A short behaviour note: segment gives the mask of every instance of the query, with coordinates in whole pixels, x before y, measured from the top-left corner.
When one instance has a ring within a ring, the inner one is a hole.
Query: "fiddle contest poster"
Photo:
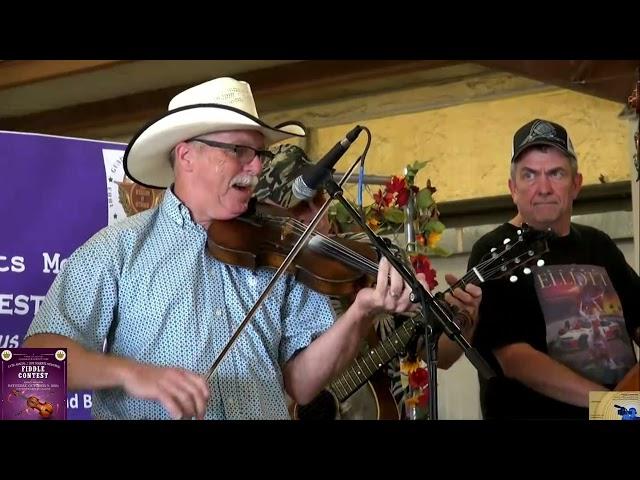
[[[100,229],[154,205],[160,200],[163,191],[143,188],[125,177],[122,160],[126,144],[27,133],[0,131],[0,220],[3,233],[0,237],[0,356],[5,349],[13,353],[21,346],[28,328],[51,284],[71,253]],[[90,419],[91,392],[84,391],[76,392],[69,391],[67,397],[67,419]],[[48,399],[38,397],[42,402]]]
[[[67,386],[66,349],[24,348],[12,349],[5,349],[0,354],[0,366],[2,382],[2,401],[0,405],[0,420],[67,420]]]

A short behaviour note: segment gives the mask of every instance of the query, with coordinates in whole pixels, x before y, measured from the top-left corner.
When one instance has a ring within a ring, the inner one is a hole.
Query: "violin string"
[[[325,241],[329,245],[333,246],[333,250],[336,250],[342,253],[346,256],[357,256],[359,261],[372,269],[373,272],[377,272],[378,264],[370,260],[370,259],[350,250],[348,248],[337,242],[332,241],[329,237],[319,233],[320,234],[316,234],[325,240],[321,243],[319,248],[324,252],[332,251],[329,249],[322,248]],[[454,286],[450,287],[447,291],[451,291],[462,284],[470,283],[476,276],[475,272],[471,271],[465,274]]]
[[[317,248],[325,253],[332,252],[336,255],[335,252],[339,252],[344,257],[351,258],[358,263],[367,267],[376,273],[379,265],[366,257],[355,252],[321,233],[315,233],[314,236],[320,237],[323,241]],[[469,271],[453,286],[446,290],[445,293],[451,291],[462,284],[470,283],[477,276],[473,271]],[[305,224],[296,219],[290,219],[293,227],[297,233],[303,232],[306,228]],[[480,265],[476,268],[481,269]],[[325,248],[326,244],[329,248]]]
[[[346,256],[357,258],[363,263],[372,263],[373,265],[377,265],[372,262],[367,258],[363,256],[358,253],[346,248],[344,246],[321,233],[315,231],[312,236],[316,239],[318,237],[322,239],[324,244],[329,245],[336,251],[338,251]],[[291,223],[294,228],[295,233],[303,233],[306,229],[306,225],[298,220],[296,219],[287,219],[288,222]]]
[[[346,247],[327,236],[321,233],[316,233],[313,238],[320,238],[321,240],[316,248],[321,249],[325,252],[333,252],[337,258],[346,258],[350,259],[358,265],[361,265],[373,271],[377,272],[377,263],[366,257]],[[297,233],[302,233],[305,229],[303,223],[294,219],[292,222],[293,226]]]
[[[321,233],[315,232],[312,237],[318,237],[322,240],[316,248],[324,253],[330,253],[337,258],[349,258],[358,265],[360,265],[373,272],[377,272],[379,265],[370,259],[356,252],[333,240],[329,237]],[[298,220],[294,219],[271,218],[271,220],[280,223],[290,223],[294,232],[299,234],[305,231],[306,225]],[[473,270],[469,270],[454,286],[452,286],[444,292],[450,292],[457,287],[471,282],[476,278],[476,274]],[[477,264],[476,269],[481,272],[491,263],[495,261],[494,257]],[[501,269],[501,266],[484,271],[483,277],[490,278]]]
[[[344,246],[321,233],[316,232],[311,236],[314,238],[319,238],[322,240],[315,248],[327,253],[331,252],[337,259],[345,258],[349,259],[357,265],[359,265],[369,270],[377,272],[377,264],[368,258]],[[292,227],[294,233],[301,234],[306,230],[306,225],[303,223],[295,219],[289,219],[285,220],[279,219],[275,222],[284,223],[289,223]]]

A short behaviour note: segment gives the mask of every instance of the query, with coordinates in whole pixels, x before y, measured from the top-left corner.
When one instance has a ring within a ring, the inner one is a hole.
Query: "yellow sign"
[[[640,391],[622,391],[610,392],[597,391],[589,393],[589,420],[633,420],[640,421]]]

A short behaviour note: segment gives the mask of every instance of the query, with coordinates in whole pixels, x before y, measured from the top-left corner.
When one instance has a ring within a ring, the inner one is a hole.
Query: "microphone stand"
[[[425,338],[430,387],[429,392],[429,404],[430,419],[434,420],[438,419],[437,400],[437,345],[439,337],[443,332],[460,346],[469,360],[480,373],[487,379],[494,377],[495,373],[478,351],[472,347],[464,337],[458,325],[453,321],[451,309],[443,302],[438,301],[432,294],[423,287],[414,274],[401,259],[392,253],[385,240],[375,234],[368,226],[357,211],[343,196],[343,189],[332,179],[332,171],[327,169],[322,180],[322,184],[332,199],[338,199],[347,211],[360,226],[367,235],[380,254],[386,257],[392,266],[396,269],[411,288],[410,300],[414,303],[420,303],[425,323]],[[434,317],[437,322],[433,322]]]
[[[426,315],[424,325],[425,323],[424,335],[426,355],[426,360],[429,376],[429,392],[428,419],[438,419],[437,389],[437,347],[439,335],[436,335],[431,326],[426,325]],[[415,252],[416,248],[415,219],[416,211],[415,196],[414,192],[410,190],[407,205],[405,227],[405,237],[408,252]],[[416,420],[410,415],[408,411],[407,414],[411,420]]]

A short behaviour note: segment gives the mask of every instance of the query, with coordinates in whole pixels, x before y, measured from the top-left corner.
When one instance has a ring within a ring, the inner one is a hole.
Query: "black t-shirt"
[[[607,234],[591,227],[571,223],[570,235],[549,240],[549,251],[542,256],[544,267],[531,266],[532,273],[528,275],[516,272],[519,281],[513,283],[507,278],[490,280],[482,284],[483,296],[480,308],[480,320],[472,343],[499,375],[489,382],[479,375],[481,404],[484,418],[588,418],[588,409],[560,402],[538,393],[519,382],[504,377],[492,350],[511,344],[525,342],[599,384],[614,386],[636,361],[630,338],[640,323],[640,278],[626,262],[622,253]],[[473,247],[469,260],[469,268],[478,265],[491,248],[502,246],[505,238],[516,239],[518,228],[506,222],[482,237]]]

